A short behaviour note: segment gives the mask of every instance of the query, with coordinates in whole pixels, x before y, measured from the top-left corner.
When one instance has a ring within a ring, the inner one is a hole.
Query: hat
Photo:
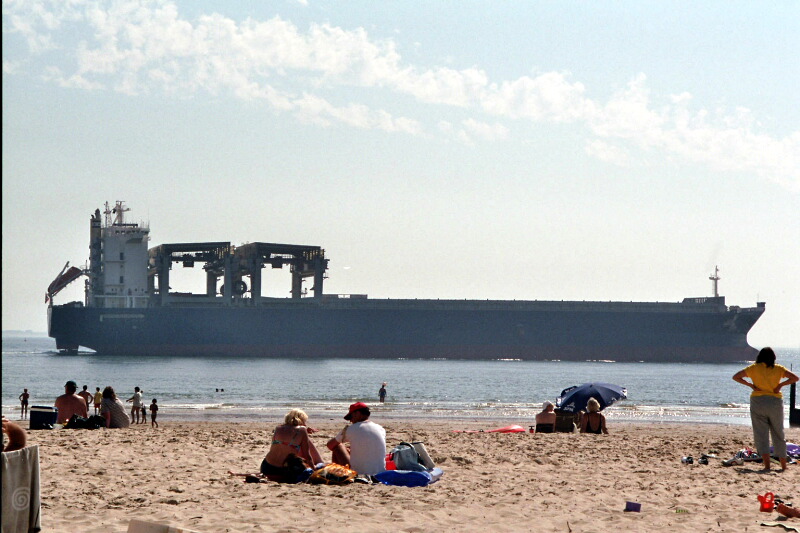
[[[70,380],[65,383],[65,387],[69,387],[77,389],[77,385],[75,381]]]
[[[553,403],[549,401],[545,401],[543,404],[543,409],[545,410],[549,407],[554,405]]]
[[[354,412],[363,409],[369,409],[368,405],[362,402],[357,402],[350,405],[348,414],[344,416],[344,420],[350,420]]]

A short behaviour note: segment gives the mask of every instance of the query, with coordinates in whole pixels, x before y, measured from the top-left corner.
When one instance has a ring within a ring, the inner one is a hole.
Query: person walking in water
[[[385,402],[386,392],[387,394],[386,388],[387,382],[383,382],[381,387],[379,390],[379,399],[380,403],[384,403]]]
[[[755,363],[736,373],[731,379],[753,389],[750,398],[750,412],[755,444],[758,454],[762,457],[764,470],[770,470],[770,461],[771,457],[769,443],[771,435],[775,456],[779,459],[782,471],[787,469],[787,447],[784,432],[784,407],[781,388],[799,381],[799,377],[784,367],[775,363],[776,355],[772,348],[766,347],[760,350]],[[749,377],[750,383],[744,379]]]
[[[21,410],[22,414],[21,417],[23,420],[28,412],[28,408],[29,400],[30,395],[26,387],[23,392],[19,395],[19,399],[21,403]]]

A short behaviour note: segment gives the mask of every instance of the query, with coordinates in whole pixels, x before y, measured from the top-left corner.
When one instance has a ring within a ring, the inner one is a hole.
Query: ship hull
[[[536,302],[408,300],[321,301],[306,299],[299,301],[269,301],[258,306],[173,306],[126,309],[89,308],[72,304],[50,307],[50,336],[55,338],[59,350],[89,348],[102,354],[135,356],[142,355],[321,358],[410,358],[557,360],[574,361],[597,360],[673,362],[735,362],[753,360],[757,351],[747,344],[747,334],[765,309],[761,308],[739,309],[722,305],[594,302]]]

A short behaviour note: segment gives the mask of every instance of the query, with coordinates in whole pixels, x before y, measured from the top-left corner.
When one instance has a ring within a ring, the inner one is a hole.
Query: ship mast
[[[110,208],[109,203],[105,202],[105,208],[104,212],[105,218],[105,226],[107,227],[112,225],[111,219],[111,215],[114,215],[113,225],[124,225],[124,213],[130,210],[130,208],[124,206],[124,201],[117,200],[114,208]]]
[[[718,290],[718,282],[720,279],[718,266],[715,266],[715,273],[708,278],[713,282],[713,294],[715,298],[719,297]]]

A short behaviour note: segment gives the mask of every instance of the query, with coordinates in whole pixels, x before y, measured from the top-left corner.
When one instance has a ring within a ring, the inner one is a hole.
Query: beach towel
[[[430,471],[396,470],[388,470],[372,476],[379,482],[386,485],[414,487],[426,486],[437,481],[444,472],[439,468],[434,468]]]
[[[786,442],[787,456],[789,457],[796,458],[800,459],[800,445],[790,442]],[[770,453],[773,454],[774,452],[774,447],[770,446]]]
[[[40,497],[40,486],[39,447],[35,445],[11,452],[2,452],[2,533],[25,533],[41,531],[40,514],[41,510]]]
[[[464,433],[524,433],[525,429],[518,425],[512,425],[501,428],[486,430],[453,430],[453,432]]]
[[[317,484],[340,485],[351,483],[356,476],[357,472],[347,467],[333,463],[331,463],[313,472],[308,479],[308,483]]]

